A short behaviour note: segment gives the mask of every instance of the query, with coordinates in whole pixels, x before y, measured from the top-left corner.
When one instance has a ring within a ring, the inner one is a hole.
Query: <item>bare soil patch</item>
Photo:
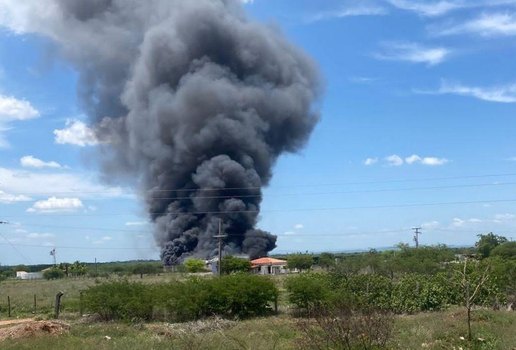
[[[11,325],[0,329],[0,341],[3,341],[7,339],[14,339],[25,338],[43,335],[60,335],[69,331],[70,327],[68,324],[56,321],[34,321],[30,319],[28,321],[16,323],[18,324],[9,323]],[[20,322],[24,320],[16,320]]]

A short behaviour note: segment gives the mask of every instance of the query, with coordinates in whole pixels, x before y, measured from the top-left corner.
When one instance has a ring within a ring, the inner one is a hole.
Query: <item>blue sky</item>
[[[244,5],[249,17],[277,27],[293,42],[316,60],[325,82],[325,92],[319,103],[322,118],[305,149],[298,154],[289,154],[279,158],[271,185],[265,191],[259,226],[279,236],[276,252],[305,251],[337,251],[391,246],[401,242],[412,242],[411,227],[423,227],[422,244],[470,245],[475,242],[477,234],[491,231],[516,238],[516,72],[515,68],[516,1],[419,1],[411,0],[365,1],[253,0]],[[96,142],[76,96],[77,74],[64,62],[55,57],[49,45],[41,38],[24,32],[23,12],[9,0],[0,0],[0,128],[0,219],[10,224],[0,226],[0,264],[51,263],[50,249],[56,247],[58,261],[102,261],[153,258],[160,257],[141,203],[130,189],[110,187],[99,180],[94,156]]]

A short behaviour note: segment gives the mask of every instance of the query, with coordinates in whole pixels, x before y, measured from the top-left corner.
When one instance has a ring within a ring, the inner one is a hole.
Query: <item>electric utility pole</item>
[[[218,265],[217,263],[218,269],[218,274],[219,278],[221,276],[222,266],[222,245],[223,241],[222,240],[228,236],[222,233],[222,219],[220,219],[219,222],[219,227],[218,234],[213,237],[218,239]]]
[[[419,235],[422,234],[421,229],[423,228],[419,227],[413,227],[412,230],[414,230],[414,238],[413,238],[415,243],[415,247],[418,248],[419,246]]]

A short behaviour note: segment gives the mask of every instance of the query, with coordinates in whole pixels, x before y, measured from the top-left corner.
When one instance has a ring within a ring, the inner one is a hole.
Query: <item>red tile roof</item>
[[[263,257],[263,258],[256,259],[251,261],[252,266],[269,265],[286,265],[288,261],[276,259],[267,257]]]

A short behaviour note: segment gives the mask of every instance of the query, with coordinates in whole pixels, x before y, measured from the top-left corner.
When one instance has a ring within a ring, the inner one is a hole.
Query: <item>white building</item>
[[[287,265],[287,261],[283,260],[266,257],[261,258],[257,259],[251,261],[252,269],[254,273],[265,275],[272,275],[283,274],[288,273]]]
[[[43,273],[41,272],[33,272],[17,271],[16,274],[16,278],[18,279],[25,280],[42,279],[43,277]]]

